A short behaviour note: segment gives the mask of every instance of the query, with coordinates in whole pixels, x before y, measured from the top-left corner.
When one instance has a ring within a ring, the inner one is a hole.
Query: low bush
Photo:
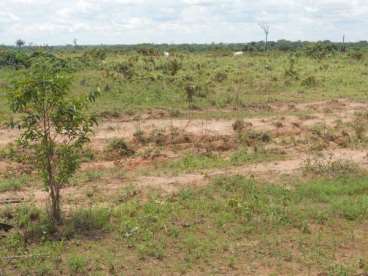
[[[78,234],[90,234],[96,231],[100,231],[109,229],[110,225],[110,220],[111,210],[107,208],[90,208],[88,209],[79,209],[72,213],[70,217],[66,220],[65,225],[65,230],[64,234],[68,237],[71,237]]]
[[[112,139],[107,146],[105,151],[107,155],[108,155],[112,158],[117,158],[130,157],[135,154],[135,151],[129,147],[129,146],[125,141],[124,139]]]

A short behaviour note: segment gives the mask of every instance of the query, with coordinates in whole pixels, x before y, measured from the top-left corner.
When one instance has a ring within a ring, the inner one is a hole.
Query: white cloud
[[[283,38],[295,40],[339,40],[344,32],[350,40],[365,40],[368,36],[368,2],[363,0],[209,0],[59,0],[0,0],[0,43],[12,44],[19,37],[34,43],[64,44],[72,42],[75,37],[82,43],[90,44],[95,43],[179,42],[240,42],[263,39],[262,33],[256,23],[264,20],[271,24],[271,38],[276,40]]]

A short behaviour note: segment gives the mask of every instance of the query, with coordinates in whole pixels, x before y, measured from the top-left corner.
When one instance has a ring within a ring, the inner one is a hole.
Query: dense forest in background
[[[148,48],[163,51],[183,51],[192,52],[215,51],[244,51],[248,52],[259,51],[264,51],[265,47],[265,42],[263,41],[244,43],[222,43],[200,44],[193,43],[177,44],[154,44],[148,43],[125,45],[85,45],[81,46],[77,45],[51,46],[46,45],[40,46],[26,46],[25,41],[19,40],[20,44],[17,43],[13,46],[0,45],[0,48],[19,48],[21,47],[26,49],[43,48],[61,50],[74,50],[77,48],[101,48],[120,51],[131,51]],[[368,47],[368,41],[350,42],[333,42],[328,40],[315,42],[305,41],[299,41],[280,40],[276,41],[268,41],[268,50],[291,51],[300,50],[300,49],[317,46],[330,48],[335,50],[348,49],[360,49]]]
[[[67,55],[69,59],[75,60],[76,56],[72,54],[80,55],[77,58],[79,62],[85,63],[92,59],[103,60],[109,54],[139,54],[143,56],[161,56],[164,52],[168,52],[173,55],[178,54],[207,54],[217,56],[232,56],[235,51],[241,51],[248,53],[260,54],[266,51],[274,53],[280,52],[303,55],[318,59],[340,53],[347,53],[356,59],[360,59],[365,51],[368,47],[368,41],[352,42],[347,43],[343,42],[320,41],[316,42],[279,40],[280,41],[270,41],[266,46],[264,41],[245,43],[236,43],[188,44],[153,44],[117,45],[78,45],[52,46],[44,45],[42,46],[28,45],[22,40],[18,40],[14,46],[0,46],[0,67],[9,66],[17,68],[30,66],[31,60],[41,52],[45,52],[62,57]]]

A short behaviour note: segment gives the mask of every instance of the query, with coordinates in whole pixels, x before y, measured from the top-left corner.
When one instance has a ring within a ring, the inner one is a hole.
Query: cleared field
[[[73,60],[73,93],[79,96],[99,85],[103,92],[91,111],[99,113],[99,122],[83,154],[81,168],[70,184],[62,190],[62,203],[65,219],[60,229],[53,229],[44,210],[48,196],[32,165],[32,155],[15,143],[20,133],[5,122],[11,117],[5,98],[0,99],[1,115],[4,123],[0,129],[0,221],[15,227],[10,232],[0,231],[0,274],[11,275],[182,275],[365,275],[368,271],[368,132],[366,58],[356,59],[347,54],[340,54],[318,60],[305,55],[291,55],[283,53],[251,54],[239,57],[219,56],[211,54],[176,54],[168,59],[134,54],[109,53],[103,60],[93,59],[87,65],[69,53],[59,52],[59,56]],[[5,91],[15,69],[3,68],[0,72],[0,85]]]

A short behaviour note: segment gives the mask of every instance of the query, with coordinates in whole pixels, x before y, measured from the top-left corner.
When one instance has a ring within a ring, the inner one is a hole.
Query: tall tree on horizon
[[[263,22],[258,24],[259,26],[263,31],[265,35],[265,51],[269,50],[268,49],[268,42],[270,30],[270,24]]]
[[[25,41],[21,39],[18,39],[16,42],[16,46],[20,49],[21,48],[25,45]]]

